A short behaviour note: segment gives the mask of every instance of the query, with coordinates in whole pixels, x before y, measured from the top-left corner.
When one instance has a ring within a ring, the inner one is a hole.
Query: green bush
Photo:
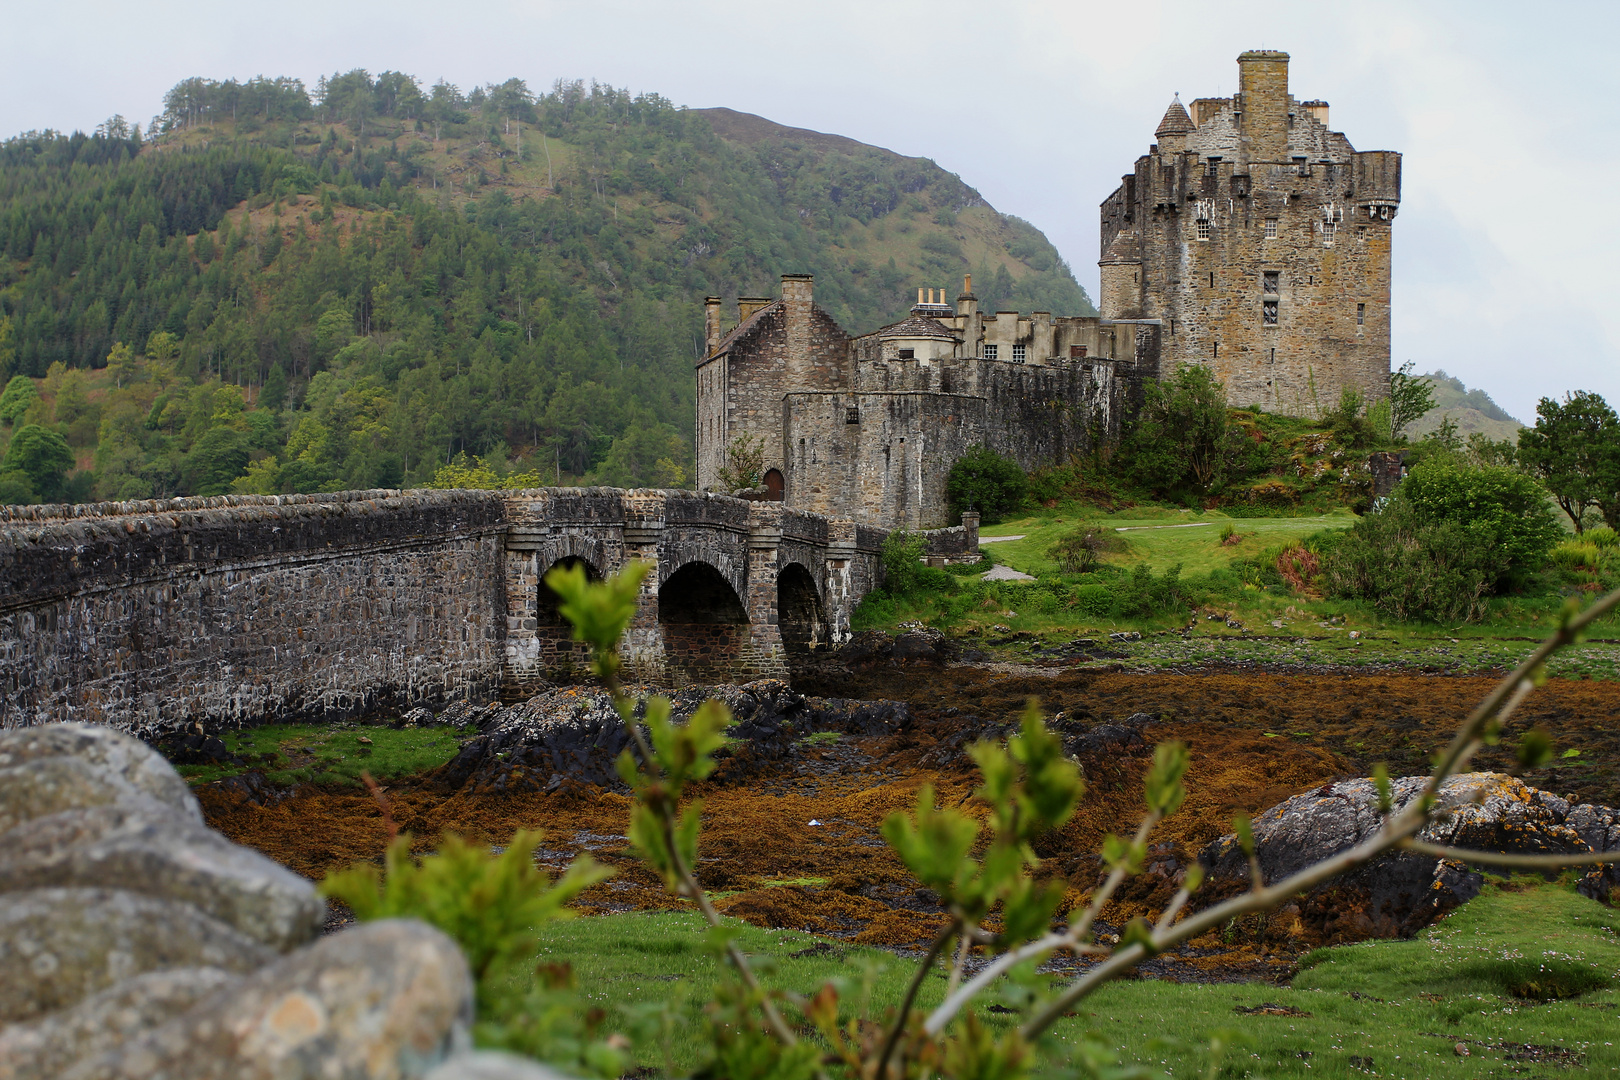
[[[1143,618],[1176,612],[1185,608],[1185,596],[1180,580],[1181,565],[1177,564],[1166,570],[1162,576],[1156,578],[1146,563],[1139,563],[1114,588],[1114,615],[1125,618]]]
[[[1206,369],[1194,364],[1161,381],[1148,381],[1143,405],[1127,437],[1124,456],[1131,479],[1143,487],[1169,495],[1193,497],[1218,489],[1232,470],[1234,460],[1246,454],[1254,442],[1229,424],[1227,402],[1222,384]]]
[[[1016,462],[1004,457],[982,444],[974,444],[952,466],[947,478],[947,494],[953,516],[971,510],[978,511],[984,524],[993,524],[1023,506],[1028,492],[1028,477]]]
[[[1103,526],[1083,526],[1072,531],[1050,547],[1049,554],[1066,573],[1087,573],[1096,567],[1106,554],[1122,552],[1127,546],[1123,538],[1113,529]]]
[[[885,537],[881,550],[880,559],[883,570],[883,588],[893,595],[904,595],[916,589],[922,567],[919,561],[926,549],[926,537],[897,528]]]
[[[1432,520],[1419,512],[1408,500],[1396,498],[1380,511],[1363,517],[1322,559],[1322,585],[1329,596],[1370,601],[1379,610],[1400,621],[1421,620],[1450,624],[1481,618],[1495,581],[1508,571],[1504,555],[1476,542],[1465,527],[1453,522]]]
[[[1075,587],[1072,591],[1073,605],[1080,611],[1091,618],[1103,618],[1110,614],[1115,604],[1115,595],[1109,587],[1099,584],[1084,584]]]
[[[4,460],[3,470],[8,473],[17,472],[26,477],[29,485],[40,498],[50,502],[61,496],[66,483],[67,474],[74,464],[74,456],[65,439],[55,431],[36,424],[28,424],[19,429],[13,437]]]
[[[1399,499],[1410,504],[1420,521],[1452,524],[1502,566],[1493,585],[1539,570],[1547,555],[1563,536],[1545,490],[1530,477],[1504,467],[1472,468],[1454,456],[1434,458],[1412,470],[1399,489]]]

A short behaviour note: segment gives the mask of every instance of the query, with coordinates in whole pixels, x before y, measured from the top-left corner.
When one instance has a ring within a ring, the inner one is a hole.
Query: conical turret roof
[[[1172,135],[1184,134],[1195,129],[1189,115],[1176,94],[1173,99],[1155,133],[1156,138]]]

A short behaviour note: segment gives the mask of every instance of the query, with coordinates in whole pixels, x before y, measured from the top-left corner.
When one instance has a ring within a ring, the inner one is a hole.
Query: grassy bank
[[[1135,665],[1158,667],[1223,660],[1273,664],[1327,664],[1374,668],[1391,665],[1441,672],[1493,672],[1518,661],[1551,631],[1569,595],[1588,596],[1608,583],[1610,556],[1572,540],[1555,551],[1546,571],[1512,594],[1491,598],[1483,620],[1457,625],[1394,621],[1366,602],[1327,599],[1285,574],[1284,554],[1351,526],[1358,519],[1346,508],[1320,514],[1267,517],[1228,517],[1220,512],[1136,507],[1106,514],[1073,503],[999,523],[982,531],[982,550],[988,558],[1035,580],[985,582],[966,566],[924,573],[918,587],[898,596],[878,590],[855,613],[855,629],[893,629],[905,622],[923,621],[1008,659],[1039,658],[1039,650],[1078,639],[1100,639]],[[1560,677],[1620,678],[1620,620],[1601,621],[1592,642],[1557,656],[1549,670]],[[1104,533],[1109,550],[1086,573],[1066,572],[1052,549],[1060,540],[1086,528]],[[1141,632],[1143,641],[1126,645],[1106,640],[1118,632]]]
[[[239,760],[230,764],[176,765],[177,770],[193,784],[207,783],[259,768],[273,784],[316,783],[330,785],[358,785],[363,771],[380,780],[414,775],[440,766],[454,756],[463,737],[449,727],[395,729],[384,724],[372,725],[343,724],[339,725],[276,724],[222,733],[226,749]]]
[[[1311,953],[1291,987],[1236,983],[1206,984],[1148,980],[1112,984],[1054,1030],[1060,1043],[1070,1043],[1092,1030],[1122,1050],[1123,1061],[1169,1076],[1299,1076],[1476,1077],[1547,1074],[1574,1066],[1599,1071],[1619,1068],[1620,996],[1613,987],[1620,961],[1620,915],[1555,884],[1494,886],[1413,941],[1367,943]],[[619,1025],[637,1029],[640,1065],[691,1069],[703,1042],[697,1014],[721,974],[720,963],[703,949],[700,921],[695,915],[662,913],[585,918],[547,928],[542,962],[571,962],[588,1003],[605,1009]],[[771,985],[803,995],[834,981],[847,1008],[882,1010],[898,1001],[912,962],[878,950],[851,948],[792,930],[766,930],[739,925],[739,941],[764,967]],[[1003,997],[984,998],[980,1019],[998,1029],[1015,1021],[1020,988],[1007,987]],[[938,1002],[945,980],[930,978],[922,993],[925,1002]]]

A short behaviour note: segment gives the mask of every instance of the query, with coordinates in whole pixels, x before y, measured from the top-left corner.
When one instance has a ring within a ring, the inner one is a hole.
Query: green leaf
[[[1182,779],[1190,764],[1190,753],[1185,743],[1171,742],[1156,745],[1153,765],[1149,769],[1145,782],[1145,798],[1150,811],[1161,817],[1166,817],[1176,812],[1184,802],[1186,794]]]
[[[1521,736],[1518,748],[1518,759],[1521,766],[1526,769],[1536,769],[1544,767],[1552,758],[1554,751],[1552,740],[1548,733],[1540,728],[1531,728]]]
[[[1373,767],[1373,778],[1379,799],[1379,816],[1385,816],[1390,813],[1393,803],[1392,788],[1386,763],[1380,762]]]
[[[1234,831],[1241,847],[1246,855],[1252,857],[1255,852],[1255,846],[1251,820],[1248,814],[1240,812],[1233,817]]]

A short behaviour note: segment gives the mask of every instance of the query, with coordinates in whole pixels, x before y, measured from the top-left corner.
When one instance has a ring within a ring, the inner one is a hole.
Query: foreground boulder
[[[467,1042],[472,1005],[470,976],[456,944],[425,924],[407,921],[369,923],[316,942],[325,910],[311,883],[207,828],[186,783],[151,748],[115,731],[76,724],[0,732],[0,1080],[58,1078],[351,1077],[418,1078]]]
[[[1464,863],[1407,852],[1392,852],[1316,888],[1285,910],[1301,936],[1326,942],[1409,936],[1478,894],[1484,878]],[[1500,853],[1555,854],[1620,850],[1614,811],[1599,807],[1577,806],[1503,774],[1475,773],[1452,777],[1443,784],[1433,817],[1418,838],[1435,844]],[[1328,784],[1284,801],[1259,815],[1253,823],[1257,859],[1266,882],[1272,883],[1361,843],[1381,827],[1376,786],[1369,778]],[[1200,899],[1204,906],[1247,889],[1250,875],[1248,860],[1233,834],[1210,843],[1198,856],[1210,880]],[[1392,781],[1393,808],[1402,809],[1425,788],[1428,777],[1408,777]],[[1581,891],[1596,896],[1602,871],[1586,876]]]

